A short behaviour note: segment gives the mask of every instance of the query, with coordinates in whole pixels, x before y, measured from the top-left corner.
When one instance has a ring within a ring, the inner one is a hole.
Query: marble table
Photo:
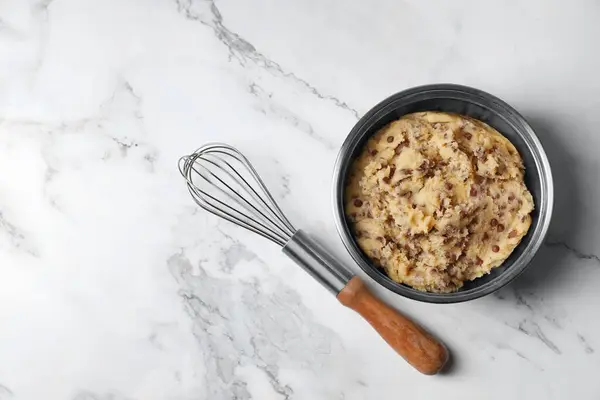
[[[600,105],[598,1],[439,1],[109,0],[6,0],[0,3],[0,382],[0,399],[137,400],[166,399],[402,399],[417,398],[476,399],[597,399],[600,395],[600,321],[598,317],[600,274],[600,160]],[[357,119],[384,97],[413,85],[448,81],[477,87],[505,99],[525,115],[536,130],[553,165],[556,188],[555,214],[547,241],[525,274],[495,295],[458,305],[429,305],[404,299],[368,282],[388,303],[412,316],[445,341],[455,356],[450,372],[436,377],[422,376],[407,365],[357,315],[345,308],[282,254],[275,245],[202,212],[192,203],[177,170],[177,159],[207,141],[229,141],[249,156],[292,221],[314,234],[357,271],[336,235],[330,204],[331,172],[338,148]]]

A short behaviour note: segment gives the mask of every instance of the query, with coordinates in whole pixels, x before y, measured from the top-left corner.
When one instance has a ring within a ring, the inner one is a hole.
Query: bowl
[[[553,180],[549,162],[540,142],[531,127],[517,111],[505,102],[485,92],[469,87],[451,84],[436,84],[412,88],[398,93],[384,100],[365,114],[352,129],[340,150],[334,167],[333,200],[336,227],[347,250],[363,271],[378,283],[399,295],[420,301],[432,303],[456,303],[475,299],[491,293],[506,285],[524,271],[543,242],[550,223],[553,206]],[[439,111],[466,115],[487,123],[508,138],[519,151],[525,166],[525,183],[533,196],[535,208],[532,214],[532,223],[528,232],[504,263],[494,269],[488,274],[474,280],[465,282],[464,286],[455,293],[432,293],[419,291],[408,286],[394,281],[378,268],[360,248],[352,234],[344,212],[344,189],[348,172],[353,161],[360,153],[367,140],[383,126],[407,114],[420,111]]]

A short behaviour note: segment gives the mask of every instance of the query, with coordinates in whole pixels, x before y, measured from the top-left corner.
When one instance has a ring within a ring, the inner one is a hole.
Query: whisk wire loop
[[[179,171],[186,180],[188,189],[194,200],[200,207],[220,217],[237,224],[278,244],[284,246],[294,234],[296,230],[285,216],[267,189],[263,181],[250,163],[241,153],[231,146],[223,144],[208,144],[198,149],[190,155],[182,157],[179,161]],[[235,168],[233,164],[238,164],[239,168]]]

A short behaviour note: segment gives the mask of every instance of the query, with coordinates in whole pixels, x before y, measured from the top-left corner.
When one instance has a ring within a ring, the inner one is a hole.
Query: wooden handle
[[[448,353],[444,345],[434,338],[422,328],[387,305],[373,295],[358,276],[354,276],[336,297],[344,305],[354,310],[370,323],[385,341],[410,364],[423,374],[432,375],[440,371],[448,359]]]

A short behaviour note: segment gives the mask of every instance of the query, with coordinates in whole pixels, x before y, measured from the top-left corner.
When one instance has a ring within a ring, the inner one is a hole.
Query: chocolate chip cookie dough
[[[483,122],[459,115],[435,112],[421,112],[407,115],[385,126],[370,139],[351,168],[345,192],[345,211],[360,248],[394,280],[424,291],[437,292],[452,292],[461,287],[465,281],[480,277],[501,264],[512,252],[527,232],[531,223],[530,214],[534,207],[533,198],[523,182],[524,170],[522,160],[514,146],[501,134]]]

